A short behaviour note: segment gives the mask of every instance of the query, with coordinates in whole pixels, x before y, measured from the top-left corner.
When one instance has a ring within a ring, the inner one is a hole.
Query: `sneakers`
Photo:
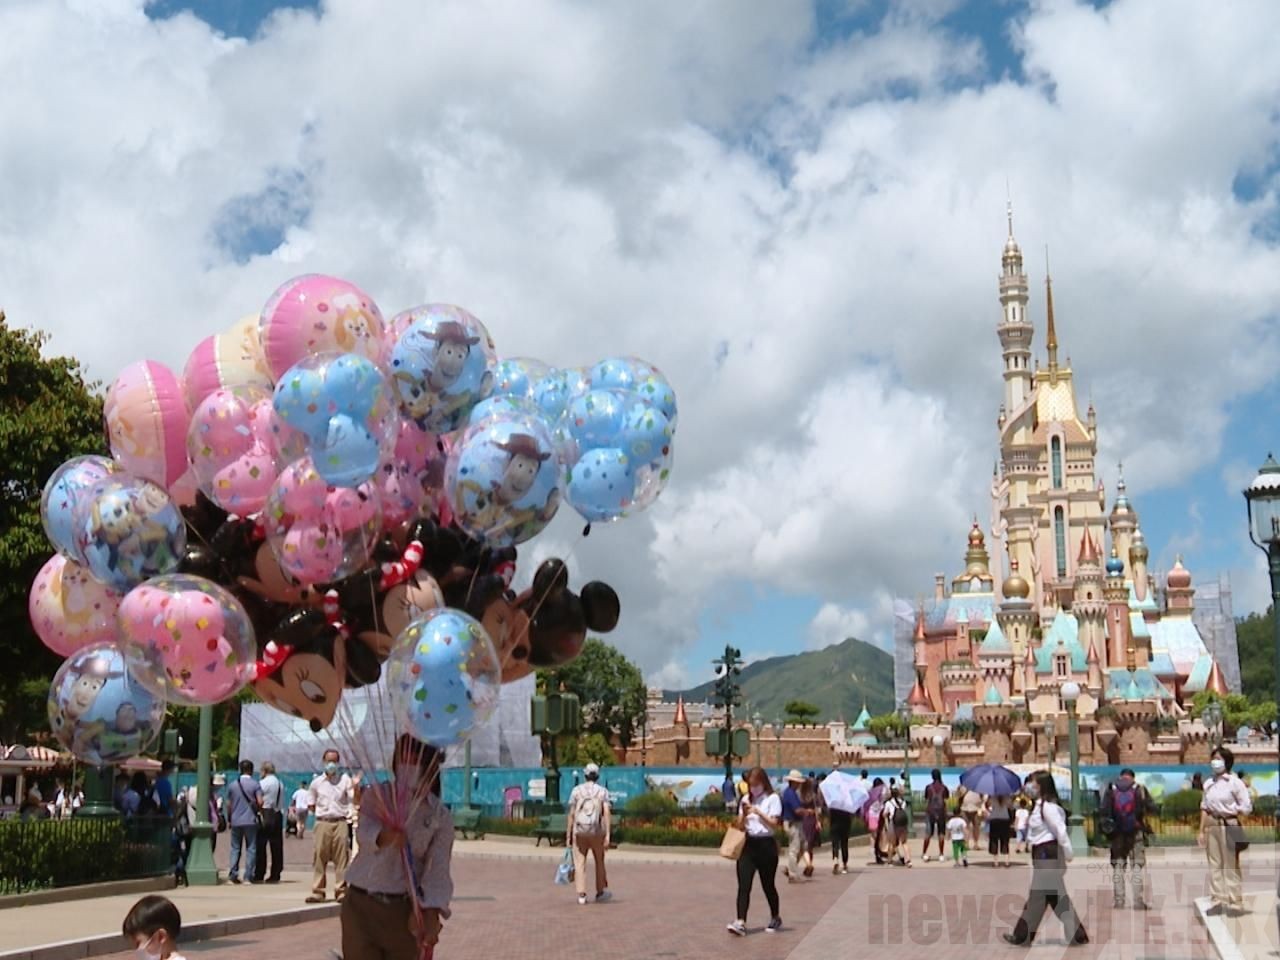
[[[932,856],[929,854],[925,854],[923,857],[923,861],[927,863],[932,862]]]
[[[838,861],[833,861],[832,870],[832,875],[838,875],[840,871],[840,865]]]
[[[586,894],[578,894],[577,901],[579,905],[587,905],[588,901]]]
[[[847,866],[842,866],[841,871],[840,871],[842,875],[847,875],[849,872]]]
[[[803,870],[803,876],[806,878],[811,878],[814,873],[814,869],[812,865],[807,865]]]
[[[604,903],[609,902],[612,898],[612,893],[607,889],[596,895],[595,900],[598,903]]]
[[[963,858],[961,862],[966,869],[969,865],[967,858]]]
[[[747,933],[745,922],[740,920],[736,920],[727,925],[727,931],[736,936],[745,937]]]
[[[782,921],[780,917],[772,918],[765,929],[765,933],[774,933],[780,931],[782,928]]]

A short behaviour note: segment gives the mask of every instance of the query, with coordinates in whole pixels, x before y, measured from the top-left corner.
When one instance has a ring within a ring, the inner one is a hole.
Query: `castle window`
[[[1062,488],[1063,483],[1062,476],[1062,452],[1061,441],[1059,437],[1055,436],[1051,440],[1052,480],[1054,489]]]
[[[1059,577],[1065,577],[1067,572],[1067,560],[1065,520],[1063,509],[1059,506],[1054,513],[1054,520],[1057,572]]]
[[[1065,678],[1068,674],[1067,665],[1067,660],[1065,656],[1058,656],[1056,659],[1056,675],[1061,678]]]

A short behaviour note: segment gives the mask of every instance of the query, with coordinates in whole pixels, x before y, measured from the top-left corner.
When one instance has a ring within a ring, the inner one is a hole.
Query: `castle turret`
[[[1082,646],[1103,649],[1105,644],[1106,605],[1104,597],[1104,585],[1098,549],[1087,526],[1082,537],[1077,563],[1072,611],[1079,622],[1079,638]]]
[[[1132,544],[1129,551],[1131,577],[1136,599],[1140,602],[1145,601],[1148,595],[1149,577],[1147,566],[1149,554],[1145,539],[1140,528],[1136,528],[1133,533]]]
[[[1119,556],[1117,548],[1113,545],[1106,567],[1106,576],[1104,590],[1107,612],[1107,635],[1109,640],[1106,667],[1117,668],[1125,664],[1126,650],[1126,638],[1129,627],[1128,591],[1125,581],[1125,566]]]
[[[1001,590],[1003,598],[995,614],[996,622],[1011,651],[1011,668],[1012,691],[1017,694],[1025,690],[1025,673],[1017,669],[1031,648],[1031,631],[1038,618],[1032,602],[1030,585],[1020,574],[1018,561],[1012,560],[1010,564],[1010,574],[1003,583]]]
[[[1005,400],[1003,409],[1010,413],[1019,410],[1030,397],[1032,388],[1031,351],[1034,329],[1027,316],[1028,282],[1023,267],[1022,253],[1013,235],[1011,203],[1007,208],[1008,236],[1002,255],[1002,265],[999,283],[999,296],[1002,312],[997,331],[1000,340],[1004,362]]]
[[[1176,559],[1175,564],[1166,577],[1167,615],[1171,617],[1190,617],[1194,608],[1194,589],[1190,572],[1183,565],[1180,554]]]
[[[1102,665],[1095,644],[1091,641],[1088,646],[1087,661],[1087,687],[1095,703],[1099,702],[1103,691],[1104,679]]]
[[[1125,578],[1132,579],[1132,573],[1129,564],[1129,558],[1133,534],[1137,526],[1138,518],[1129,501],[1121,463],[1118,469],[1117,496],[1109,517],[1109,524],[1112,535],[1112,546],[1124,565],[1123,573]]]

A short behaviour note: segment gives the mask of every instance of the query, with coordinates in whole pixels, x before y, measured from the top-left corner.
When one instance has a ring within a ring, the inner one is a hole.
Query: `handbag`
[[[720,845],[719,855],[724,858],[736,861],[740,858],[746,844],[746,833],[735,825],[731,825],[727,829]]]
[[[575,870],[573,859],[572,851],[566,850],[560,862],[557,866],[555,874],[554,881],[557,885],[566,885],[572,883],[575,878]]]
[[[1238,821],[1231,823],[1225,819],[1221,821],[1223,825],[1227,842],[1233,846],[1237,856],[1249,848],[1250,842],[1243,826]]]

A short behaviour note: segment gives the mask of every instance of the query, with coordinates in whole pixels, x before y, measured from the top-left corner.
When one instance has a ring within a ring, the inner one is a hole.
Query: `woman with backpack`
[[[605,853],[610,841],[611,825],[611,809],[608,791],[598,783],[599,767],[594,763],[588,763],[584,770],[585,782],[575,787],[571,793],[568,807],[566,845],[573,853],[578,904],[584,905],[588,902],[586,880],[587,853],[591,854],[595,863],[596,902],[603,903],[611,899],[605,866]]]
[[[1031,946],[1045,911],[1051,907],[1062,923],[1068,943],[1073,946],[1087,944],[1089,939],[1065,888],[1066,865],[1074,856],[1068,833],[1066,813],[1061,805],[1052,776],[1048,771],[1041,771],[1029,777],[1024,789],[1033,804],[1028,824],[1028,839],[1032,854],[1032,881],[1028,898],[1013,931],[1001,935],[1006,942],[1019,946]]]
[[[912,866],[909,844],[909,835],[911,816],[909,803],[905,798],[900,787],[893,786],[889,801],[885,804],[882,819],[887,821],[888,825],[885,829],[885,835],[892,839],[887,856],[890,862],[896,854],[899,864],[908,867]]]

